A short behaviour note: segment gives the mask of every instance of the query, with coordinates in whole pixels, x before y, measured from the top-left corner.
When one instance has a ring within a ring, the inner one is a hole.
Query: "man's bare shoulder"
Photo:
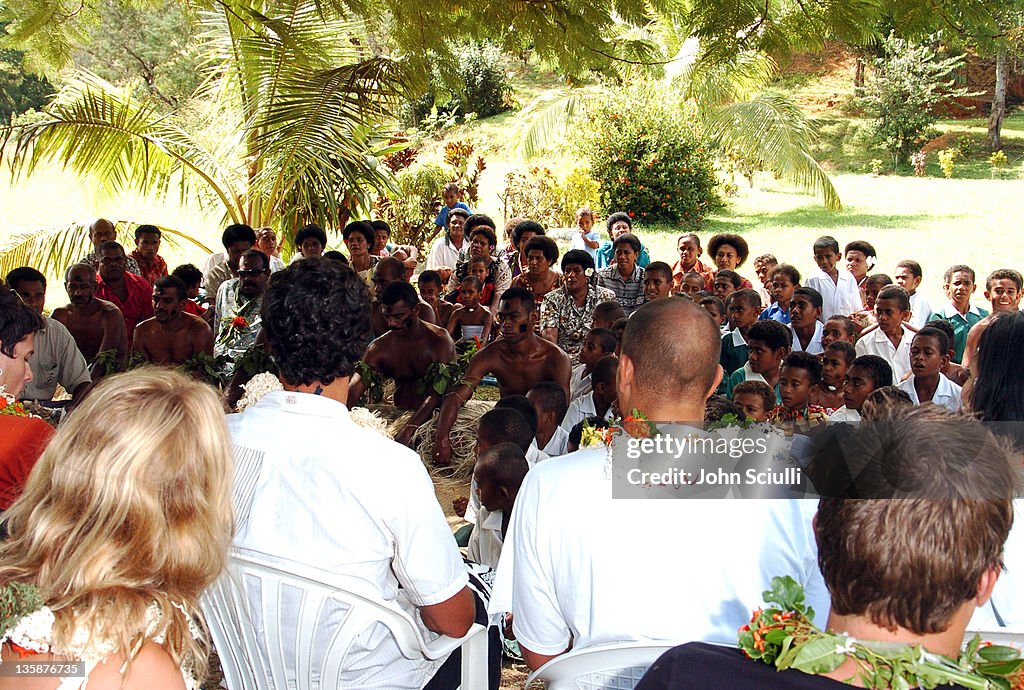
[[[207,331],[212,331],[209,325],[200,317],[187,313],[183,313],[183,315],[186,319],[187,327],[190,332],[194,332],[203,333]]]
[[[50,318],[59,321],[63,323],[70,315],[70,309],[66,306],[61,307],[57,307],[51,312]]]
[[[446,328],[432,324],[424,322],[423,325],[424,326],[429,338],[437,341],[444,342],[450,341],[451,337]]]
[[[135,330],[135,337],[144,336],[150,336],[163,330],[160,325],[154,317],[152,317],[137,323]]]
[[[109,301],[98,298],[95,298],[96,302],[100,305],[100,312],[104,318],[111,318],[115,316],[123,318],[121,311],[115,304]]]

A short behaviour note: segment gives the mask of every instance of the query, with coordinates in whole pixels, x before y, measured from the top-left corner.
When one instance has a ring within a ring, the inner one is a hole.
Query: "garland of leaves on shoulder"
[[[812,675],[833,671],[849,658],[855,659],[858,669],[855,678],[869,688],[934,688],[941,685],[954,684],[977,690],[1024,690],[1024,660],[1019,649],[982,642],[977,634],[963,649],[956,659],[928,652],[921,645],[906,645],[858,640],[844,635],[822,631],[812,623],[813,609],[804,604],[805,591],[792,577],[773,577],[770,591],[763,592],[766,608],[754,610],[750,623],[739,628],[738,645],[748,658],[772,665],[781,670],[792,668]]]
[[[30,584],[18,582],[9,582],[0,587],[0,636],[12,628],[18,621],[39,609],[45,604],[37,587]]]

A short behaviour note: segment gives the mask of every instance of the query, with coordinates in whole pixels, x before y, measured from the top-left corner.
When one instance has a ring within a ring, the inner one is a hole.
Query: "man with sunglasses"
[[[226,282],[218,292],[214,318],[214,329],[217,334],[214,350],[215,356],[226,355],[234,361],[255,343],[261,324],[260,310],[270,273],[268,257],[261,251],[250,249],[241,254],[237,277]]]

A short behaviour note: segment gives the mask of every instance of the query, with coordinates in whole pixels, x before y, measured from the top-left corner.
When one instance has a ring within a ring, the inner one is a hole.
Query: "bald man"
[[[406,270],[402,262],[393,257],[384,257],[374,267],[372,278],[372,285],[373,299],[371,303],[371,321],[374,337],[379,338],[389,330],[388,321],[382,310],[381,303],[381,298],[386,287],[394,282],[406,281]],[[431,306],[420,298],[417,305],[413,310],[416,316],[426,324],[438,325],[436,316]]]
[[[79,349],[89,363],[94,364],[99,352],[115,352],[119,369],[124,368],[129,348],[125,319],[117,306],[108,301],[95,297],[97,286],[95,270],[89,264],[77,264],[68,269],[64,286],[71,303],[53,310],[52,318],[64,325],[74,338]],[[94,380],[107,373],[105,368],[93,366],[92,373]]]
[[[517,497],[498,572],[490,612],[513,611],[512,627],[529,667],[535,669],[561,653],[615,640],[703,641],[735,645],[737,627],[746,623],[774,576],[790,575],[806,589],[807,599],[823,622],[830,602],[818,569],[811,523],[815,502],[782,500],[612,500],[612,475],[607,466],[607,448],[589,448],[535,465],[527,475]],[[714,393],[722,374],[719,364],[720,332],[705,310],[685,299],[663,299],[639,307],[626,324],[617,376],[617,392],[622,410],[638,410],[654,422],[676,421],[675,434],[705,434],[701,427],[706,399]]]
[[[100,247],[104,242],[117,240],[115,224],[101,217],[89,226],[89,237],[94,249],[78,262],[89,265],[96,272],[99,268],[100,261],[102,257]],[[142,271],[137,261],[130,254],[126,259],[126,271],[141,276]]]

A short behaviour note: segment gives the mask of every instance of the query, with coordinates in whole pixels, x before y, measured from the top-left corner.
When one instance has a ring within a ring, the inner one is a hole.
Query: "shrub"
[[[400,113],[400,118],[406,126],[417,127],[433,132],[442,132],[456,123],[461,112],[465,121],[469,121],[474,117],[488,117],[509,110],[513,103],[511,82],[501,63],[501,53],[496,47],[486,44],[468,44],[456,51],[457,63],[453,72],[444,75],[436,68],[432,71],[427,93],[417,99],[407,102]]]
[[[694,119],[677,103],[668,101],[650,88],[628,87],[601,102],[590,106],[579,137],[583,155],[590,163],[592,176],[601,185],[600,207],[606,211],[626,210],[642,221],[700,224],[707,215],[721,206],[712,154],[703,141]]]
[[[422,251],[437,232],[433,221],[440,209],[442,189],[451,178],[452,171],[445,166],[432,162],[417,162],[393,175],[395,190],[391,195],[380,197],[375,205],[376,215],[388,223],[392,231],[392,242],[413,245]]]
[[[950,148],[939,151],[937,154],[940,166],[943,172],[944,176],[948,179],[952,177],[954,171],[956,158],[959,156],[959,150],[955,148]]]
[[[505,190],[499,197],[503,203],[503,214],[504,218],[521,217],[533,219],[548,227],[571,227],[576,223],[575,211],[582,206],[596,207],[600,197],[598,184],[585,169],[576,167],[560,179],[548,166],[534,166],[525,171],[514,171],[507,173]]]

